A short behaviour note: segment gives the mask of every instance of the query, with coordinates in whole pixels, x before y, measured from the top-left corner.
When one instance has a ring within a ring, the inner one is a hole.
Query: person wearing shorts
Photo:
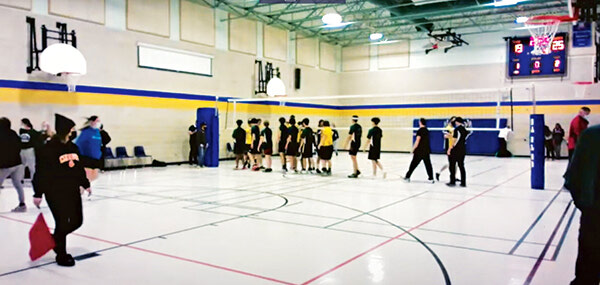
[[[372,161],[373,169],[373,176],[376,177],[377,175],[377,168],[380,168],[383,173],[383,178],[385,179],[387,175],[386,172],[384,172],[382,164],[379,162],[381,150],[381,146],[382,130],[378,126],[380,119],[376,117],[371,119],[373,126],[368,132],[367,137],[368,141],[365,147],[369,146],[369,152],[368,159]]]
[[[101,135],[99,130],[101,123],[99,117],[94,115],[88,118],[84,124],[84,128],[81,129],[81,133],[76,140],[76,144],[79,149],[81,155],[80,160],[86,172],[87,178],[91,182],[97,179],[101,167],[102,169],[102,150],[101,152],[102,144]]]
[[[331,171],[332,165],[331,160],[333,153],[334,149],[333,144],[333,131],[331,127],[329,121],[323,121],[323,127],[321,133],[321,139],[318,147],[319,151],[319,156],[321,157],[322,175],[331,175]]]
[[[296,121],[293,115],[289,120],[290,127],[288,129],[288,137],[285,149],[286,149],[287,162],[290,161],[291,167],[297,174],[297,164],[298,144],[298,135],[299,131],[296,125]]]
[[[235,141],[234,146],[234,150],[236,166],[235,169],[239,169],[239,162],[241,161],[243,163],[243,167],[245,170],[245,165],[244,156],[246,153],[246,143],[245,145],[246,137],[246,131],[241,127],[243,123],[243,121],[241,120],[237,120],[236,123],[238,127],[234,130],[232,136]]]
[[[251,167],[254,172],[260,170],[261,165],[262,161],[262,157],[261,152],[259,148],[260,140],[260,128],[258,124],[259,120],[257,119],[251,119],[251,142],[250,155],[251,161],[255,164]]]
[[[279,123],[280,123],[278,136],[277,140],[278,144],[278,151],[280,158],[283,172],[287,171],[285,149],[287,143],[288,133],[288,127],[286,126],[286,122],[285,118],[281,117],[280,119],[279,117]]]
[[[271,157],[273,153],[272,131],[269,127],[270,123],[269,121],[265,121],[263,124],[265,128],[261,131],[260,138],[260,142],[259,149],[262,149],[265,156],[265,160],[266,168],[263,172],[272,172],[272,161]]]
[[[244,167],[246,167],[251,168],[252,164],[250,163],[253,163],[251,154],[252,144],[252,138],[251,129],[252,123],[250,122],[254,119],[250,119],[246,122],[248,123],[248,127],[245,129],[246,133],[246,141],[245,148],[246,152],[245,157],[245,163]]]
[[[358,167],[357,159],[356,157],[361,145],[362,128],[360,124],[358,124],[358,116],[354,115],[352,118],[353,123],[349,131],[349,135],[345,145],[347,149],[349,144],[349,152],[353,165],[353,173],[347,177],[351,178],[357,178],[361,173]]]
[[[300,146],[302,157],[302,171],[307,171],[307,169],[310,173],[313,169],[314,163],[313,158],[313,154],[314,134],[312,128],[309,127],[309,119],[305,118],[302,122],[303,129],[300,137],[301,139]]]

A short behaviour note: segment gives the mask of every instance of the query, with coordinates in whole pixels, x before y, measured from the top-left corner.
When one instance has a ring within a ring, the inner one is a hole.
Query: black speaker
[[[295,71],[295,89],[300,89],[301,83],[301,70],[300,68],[296,68]]]

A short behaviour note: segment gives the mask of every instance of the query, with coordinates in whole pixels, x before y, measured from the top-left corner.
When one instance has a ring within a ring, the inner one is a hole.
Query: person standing
[[[89,182],[93,181],[97,179],[99,171],[102,165],[101,162],[102,155],[101,150],[102,143],[99,128],[101,123],[99,117],[94,115],[88,118],[83,126],[85,127],[81,129],[81,133],[76,140],[76,145],[78,146],[81,156],[81,162],[86,172]]]
[[[240,120],[236,120],[237,128],[233,132],[232,136],[235,140],[234,147],[234,153],[236,157],[235,160],[236,165],[235,170],[239,170],[239,162],[241,161],[243,164],[243,169],[245,169],[245,165],[244,156],[246,152],[246,144],[245,146],[246,138],[246,131],[241,127],[244,121]]]
[[[43,121],[42,123],[41,130],[41,138],[43,142],[44,143],[45,143],[51,139],[54,134],[55,133],[51,130],[50,125],[47,121]]]
[[[583,131],[587,128],[589,123],[587,119],[591,111],[589,107],[582,107],[579,111],[578,115],[571,121],[569,131],[568,141],[568,145],[569,161],[570,161],[576,145],[578,138]]]
[[[246,166],[251,169],[254,162],[253,157],[251,153],[252,149],[252,135],[251,131],[253,118],[247,121],[248,126],[245,130],[246,132],[246,162],[244,168],[246,168]]]
[[[333,131],[331,127],[329,121],[324,121],[322,130],[321,135],[321,139],[318,147],[319,151],[319,154],[321,158],[322,170],[322,175],[331,176],[332,172],[331,173],[332,164],[331,159],[334,151],[333,142]]]
[[[75,266],[75,259],[66,251],[66,237],[81,226],[83,221],[81,189],[86,191],[91,195],[90,181],[86,178],[86,172],[77,146],[71,142],[71,135],[74,130],[75,122],[56,113],[56,135],[40,149],[39,154],[36,173],[33,180],[34,194],[34,204],[39,208],[44,194],[55,221],[54,239],[57,264],[61,266]]]
[[[544,142],[546,153],[546,159],[550,159],[554,160],[555,158],[555,153],[553,143],[553,139],[552,132],[549,127],[546,124],[544,127],[544,138],[545,138]]]
[[[452,116],[447,122],[444,133],[445,151],[448,152],[450,145],[454,145],[454,139],[453,134],[455,126],[455,121],[456,117]],[[442,166],[438,172],[437,171],[435,175],[437,181],[440,181],[440,176],[442,172],[448,168],[449,164],[450,163],[447,163]],[[449,162],[449,156],[447,156],[448,160]]]
[[[337,146],[337,143],[340,137],[335,124],[331,123],[331,127],[333,134],[333,146],[336,156],[340,155],[339,154]]]
[[[298,137],[299,131],[296,125],[296,121],[294,116],[292,115],[289,120],[290,127],[288,129],[288,137],[287,142],[285,147],[286,151],[286,156],[287,156],[286,160],[290,162],[290,167],[295,171],[293,172],[298,173],[297,166],[298,142]]]
[[[317,156],[316,164],[315,169],[317,174],[321,174],[320,165],[321,165],[320,161],[321,159],[318,146],[319,146],[321,140],[321,136],[323,125],[324,120],[320,119],[318,123],[318,127],[316,132],[314,134],[314,145],[316,150]]]
[[[100,169],[104,169],[105,167],[105,158],[106,154],[107,144],[111,142],[112,139],[111,138],[109,134],[104,130],[103,125],[104,124],[100,124],[100,132],[102,145],[101,150],[102,156],[101,160],[102,164],[102,168]]]
[[[266,168],[263,172],[272,172],[272,158],[273,150],[272,131],[269,127],[271,123],[266,119],[264,123],[263,122],[264,128],[260,133],[261,138],[260,142],[259,149],[262,149],[265,156],[265,162]]]
[[[554,130],[552,131],[553,143],[555,154],[556,159],[561,159],[561,153],[562,143],[564,140],[565,132],[561,125],[558,122],[555,126]]]
[[[580,225],[578,241],[578,254],[575,269],[575,278],[570,285],[595,285],[600,283],[600,164],[600,125],[596,125],[578,134],[578,141],[572,155],[570,163],[565,175],[564,174],[565,182],[564,187],[570,191],[575,205],[581,212]]]
[[[511,131],[510,127],[507,124],[507,126],[499,131],[498,138],[499,146],[499,150],[496,155],[498,157],[512,157],[512,153],[507,149],[507,142],[508,142]]]
[[[314,165],[313,160],[314,134],[312,128],[310,128],[309,123],[310,122],[308,118],[304,118],[302,122],[302,126],[303,128],[302,132],[300,136],[301,139],[300,146],[302,162],[302,171],[305,172],[307,171],[311,173]]]
[[[197,132],[198,146],[198,166],[203,167],[205,166],[205,158],[206,150],[208,147],[207,139],[206,138],[206,134],[207,124],[203,121],[200,126],[200,128]]]
[[[188,129],[189,139],[189,143],[190,149],[189,156],[188,160],[190,165],[197,165],[198,163],[198,144],[197,129],[194,125],[190,125]]]
[[[24,118],[20,121],[22,125],[19,131],[21,142],[21,161],[23,165],[23,169],[24,173],[26,167],[29,171],[31,180],[35,174],[36,152],[37,150],[43,143],[40,133],[33,129],[33,126],[28,118]]]
[[[287,172],[287,165],[285,152],[285,148],[287,143],[288,135],[288,127],[286,126],[286,122],[285,118],[281,117],[280,116],[279,121],[280,125],[277,139],[278,145],[278,151],[280,158],[282,167],[282,171]]]
[[[252,167],[252,171],[259,171],[262,165],[262,156],[260,148],[259,149],[260,143],[260,129],[259,125],[260,119],[251,119],[251,144],[250,159],[255,163]]]
[[[450,182],[446,186],[454,187],[456,184],[456,165],[458,164],[461,173],[460,186],[462,187],[466,187],[466,172],[464,164],[466,153],[466,141],[468,134],[468,132],[464,126],[464,120],[460,117],[455,118],[455,128],[453,136],[454,140],[454,144],[450,146],[447,153],[449,157]]]
[[[345,144],[345,148],[348,148],[348,144],[350,146],[349,150],[349,154],[351,158],[353,166],[353,173],[347,177],[352,178],[357,178],[361,173],[358,167],[357,157],[356,157],[361,145],[362,127],[358,122],[359,118],[355,114],[352,118],[353,125],[350,128],[348,137]]]
[[[17,133],[11,129],[11,121],[3,116],[0,120],[0,181],[4,181],[9,176],[11,177],[12,183],[18,194],[19,203],[17,207],[11,210],[14,212],[25,212],[27,209],[25,202],[24,192],[22,183],[24,171],[23,170],[21,154],[21,140]],[[31,173],[35,173],[33,169]]]
[[[419,121],[419,129],[416,134],[416,137],[412,152],[413,154],[413,158],[409,167],[409,169],[404,178],[405,181],[410,182],[410,178],[412,174],[421,161],[424,162],[428,177],[428,182],[434,183],[433,170],[430,157],[431,150],[430,143],[430,139],[429,132],[426,126],[427,122],[425,118],[421,118]]]
[[[383,136],[381,128],[377,127],[380,122],[380,118],[375,117],[370,120],[373,124],[373,127],[368,131],[367,138],[367,142],[365,146],[369,146],[369,152],[368,159],[371,160],[373,167],[373,176],[376,177],[377,175],[377,168],[380,168],[383,173],[383,178],[385,179],[387,175],[383,168],[382,164],[379,162],[381,150],[381,139]]]

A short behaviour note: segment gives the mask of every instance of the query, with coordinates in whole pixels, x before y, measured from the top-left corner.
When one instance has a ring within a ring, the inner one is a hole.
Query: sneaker
[[[361,173],[359,170],[357,170],[356,174],[358,177]]]
[[[402,177],[402,178],[405,182],[410,183],[410,177]]]
[[[260,169],[263,170],[266,168],[264,166],[260,166]]]
[[[356,173],[352,173],[354,174],[348,175],[348,178],[358,178],[358,174]]]
[[[317,174],[321,174],[323,172],[321,170],[317,168],[316,171]]]
[[[439,181],[440,181],[440,173],[436,173],[435,176],[436,180]]]
[[[331,176],[332,174],[332,173],[331,169],[328,169],[326,173],[327,176]]]
[[[75,261],[73,257],[69,254],[62,256],[57,256],[56,259],[56,263],[60,266],[71,267],[75,265]]]
[[[449,187],[454,187],[457,185],[454,183],[447,183],[446,185]]]
[[[267,173],[272,172],[272,169],[271,168],[267,168],[263,171]]]
[[[428,182],[432,184],[436,183],[435,182],[435,180],[433,179],[428,179]]]
[[[460,184],[460,187],[466,188],[467,187],[466,184]]]
[[[26,205],[20,205],[15,208],[11,210],[11,212],[18,213],[26,212],[27,210],[27,209]]]

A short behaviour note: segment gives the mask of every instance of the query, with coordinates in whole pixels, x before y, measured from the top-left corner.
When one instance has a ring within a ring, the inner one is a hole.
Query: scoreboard
[[[567,59],[567,50],[568,42],[566,33],[557,33],[551,45],[551,50],[548,54],[536,55],[532,54],[534,47],[534,41],[533,37],[517,37],[508,39],[508,65],[507,69],[509,78],[556,76],[561,77],[566,75]]]

